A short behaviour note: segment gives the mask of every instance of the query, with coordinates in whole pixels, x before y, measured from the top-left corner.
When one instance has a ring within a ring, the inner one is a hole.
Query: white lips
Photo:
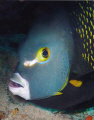
[[[13,81],[15,83],[19,84],[24,87],[24,83],[23,85],[22,83],[17,81],[13,79],[10,80]]]
[[[9,90],[15,95],[17,95],[27,100],[30,100],[30,92],[29,85],[28,81],[21,77],[22,76],[18,73],[14,73],[18,78],[19,76],[19,78],[21,82],[22,83],[20,83],[15,80],[11,79],[13,81],[17,83],[22,85],[24,87],[18,87],[16,88],[9,86]]]

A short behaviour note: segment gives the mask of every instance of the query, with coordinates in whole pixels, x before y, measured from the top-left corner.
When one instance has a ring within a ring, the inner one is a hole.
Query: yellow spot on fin
[[[63,94],[64,93],[58,92],[57,91],[54,95],[54,96]]]
[[[82,81],[78,80],[70,80],[69,83],[76,87],[80,87],[82,85]]]

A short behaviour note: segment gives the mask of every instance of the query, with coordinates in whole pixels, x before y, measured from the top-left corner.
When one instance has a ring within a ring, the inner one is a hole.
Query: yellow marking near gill
[[[82,81],[78,80],[70,80],[69,83],[76,87],[81,87],[82,83]]]
[[[56,92],[54,96],[57,95],[61,95],[64,94],[60,92]]]
[[[63,86],[60,90],[61,91],[54,92],[56,93],[52,96],[60,95],[64,93],[60,92],[65,88],[68,82],[70,70],[70,68],[65,82]]]

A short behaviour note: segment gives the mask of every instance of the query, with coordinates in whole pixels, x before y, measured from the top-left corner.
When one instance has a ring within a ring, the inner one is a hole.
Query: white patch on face
[[[24,62],[24,66],[32,66],[38,62],[34,59],[35,60],[30,61],[26,61]]]
[[[27,100],[30,100],[30,92],[29,85],[28,81],[21,77],[22,76],[18,73],[13,73],[17,75],[17,78],[18,76],[20,80],[23,85],[23,87],[15,87],[17,88],[9,86],[9,90],[15,95],[17,95]],[[11,78],[11,80],[16,82],[16,80],[12,80]]]

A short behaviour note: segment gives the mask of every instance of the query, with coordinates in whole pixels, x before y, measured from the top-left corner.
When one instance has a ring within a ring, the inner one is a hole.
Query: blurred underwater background
[[[89,108],[84,110],[67,113],[67,111],[49,110],[44,109],[40,108],[35,105],[28,103],[27,102],[22,100],[16,99],[16,97],[11,94],[8,89],[8,84],[11,76],[15,70],[16,66],[19,61],[19,57],[17,53],[18,47],[24,40],[30,28],[31,27],[32,27],[35,20],[46,14],[49,14],[54,8],[58,6],[62,8],[66,9],[69,14],[70,18],[71,31],[70,31],[72,35],[75,40],[75,45],[81,49],[81,51],[77,51],[77,52],[79,56],[75,57],[76,62],[77,60],[83,61],[80,63],[78,62],[77,69],[81,74],[83,71],[83,74],[88,72],[94,70],[94,34],[93,36],[94,31],[94,27],[93,23],[94,19],[94,2],[92,1],[57,1],[27,1],[5,1],[1,0],[0,3],[0,28],[1,26],[0,33],[0,120],[26,120],[24,119],[31,120],[86,120],[93,120],[94,118],[94,107]],[[80,39],[82,43],[78,43],[78,39]],[[90,116],[92,117],[87,117]]]

